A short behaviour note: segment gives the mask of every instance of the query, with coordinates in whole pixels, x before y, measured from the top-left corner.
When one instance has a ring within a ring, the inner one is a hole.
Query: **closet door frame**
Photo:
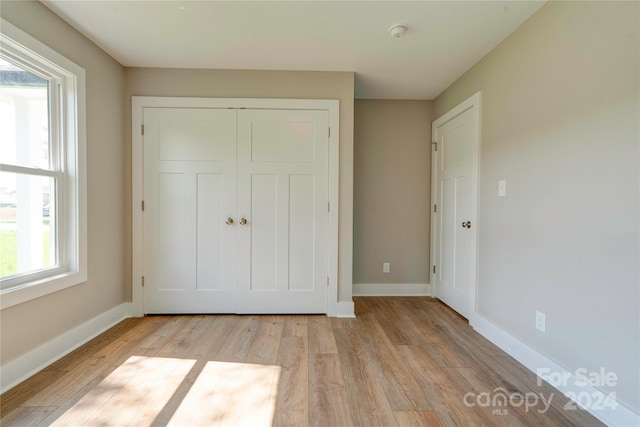
[[[132,264],[132,293],[131,314],[137,317],[143,316],[144,256],[144,214],[143,210],[144,180],[143,121],[145,108],[219,108],[242,109],[273,109],[326,110],[329,114],[329,165],[328,178],[329,200],[328,246],[327,255],[328,288],[327,315],[331,317],[339,316],[338,291],[338,229],[339,199],[339,100],[222,98],[162,97],[132,96]]]

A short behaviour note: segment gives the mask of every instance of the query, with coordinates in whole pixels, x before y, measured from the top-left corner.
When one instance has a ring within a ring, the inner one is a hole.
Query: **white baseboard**
[[[476,313],[471,320],[471,326],[482,335],[518,361],[538,376],[539,370],[551,373],[557,378],[563,377],[567,379],[559,384],[552,381],[550,383],[561,392],[570,396],[578,396],[585,393],[589,396],[589,402],[605,402],[608,398],[611,406],[597,409],[585,408],[590,413],[608,426],[633,427],[640,426],[640,415],[618,402],[607,397],[607,395],[598,389],[588,384],[580,383],[575,374],[562,367],[509,333],[499,327],[492,322]],[[540,376],[546,381],[550,377]]]
[[[326,315],[330,317],[345,318],[355,318],[355,309],[353,301],[349,301],[345,302],[337,302],[334,311],[330,312]]]
[[[0,366],[0,393],[3,393],[40,371],[98,335],[125,319],[131,316],[131,303],[124,303],[101,314],[49,341],[13,360]]]
[[[414,284],[400,283],[398,284],[353,284],[353,296],[431,296],[431,286],[428,284]]]

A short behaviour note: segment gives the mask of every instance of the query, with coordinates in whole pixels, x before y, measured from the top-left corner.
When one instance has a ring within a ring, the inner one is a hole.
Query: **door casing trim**
[[[327,315],[331,317],[344,316],[343,309],[338,300],[338,262],[339,166],[339,100],[323,99],[285,99],[221,98],[132,96],[132,103],[132,222],[132,302],[131,307],[134,318],[144,316],[142,280],[144,273],[144,219],[142,205],[144,192],[143,179],[144,172],[143,165],[144,160],[142,126],[145,108],[227,108],[322,110],[328,111],[330,131],[329,140],[329,150],[328,191],[330,207],[327,238],[328,250],[328,272]]]
[[[472,281],[471,286],[471,306],[469,310],[470,315],[468,320],[472,323],[477,315],[478,274],[478,230],[480,225],[478,212],[479,202],[478,194],[479,188],[479,176],[481,133],[481,91],[479,91],[437,119],[432,122],[432,143],[437,143],[437,129],[467,111],[472,110],[472,123],[474,136],[472,152],[471,191],[471,216],[470,220],[474,226],[469,230],[472,232],[470,276]],[[431,257],[429,271],[432,296],[437,297],[436,274],[431,266],[435,265],[436,243],[436,218],[431,207],[431,234],[430,251]],[[436,145],[432,144],[432,162],[431,197],[432,207],[436,202],[437,172],[437,163],[441,152],[436,151]]]

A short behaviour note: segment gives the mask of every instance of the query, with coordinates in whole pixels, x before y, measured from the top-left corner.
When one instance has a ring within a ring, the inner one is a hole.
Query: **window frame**
[[[51,176],[56,178],[56,204],[57,266],[18,275],[1,280],[0,301],[0,310],[85,282],[87,277],[86,162],[85,85],[85,73],[84,69],[3,19],[0,19],[0,53],[26,70],[45,78],[50,81],[50,133],[52,139],[50,146],[52,161],[49,170],[2,164],[0,170],[4,172],[27,174],[33,176]]]

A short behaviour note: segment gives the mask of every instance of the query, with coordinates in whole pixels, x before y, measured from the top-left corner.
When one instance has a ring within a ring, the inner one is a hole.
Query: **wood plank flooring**
[[[603,425],[584,410],[564,411],[565,397],[548,385],[538,386],[534,375],[470,328],[467,322],[437,300],[425,297],[355,298],[357,319],[331,319],[324,316],[153,316],[125,320],[0,397],[0,425],[5,426],[308,426],[596,426]],[[509,406],[483,406],[475,399],[482,393],[496,393],[501,390],[514,398]],[[522,403],[533,395],[552,401],[547,410],[542,402],[528,408]]]

